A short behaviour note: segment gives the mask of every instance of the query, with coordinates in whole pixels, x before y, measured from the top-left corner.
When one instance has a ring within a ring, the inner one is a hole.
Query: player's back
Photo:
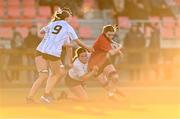
[[[42,29],[45,31],[45,35],[43,39],[37,48],[37,50],[41,52],[46,53],[53,55],[58,56],[60,55],[62,50],[62,46],[67,42],[69,41],[69,35],[68,33],[70,28],[71,28],[69,24],[65,21],[63,20],[59,20],[61,21],[57,21],[49,23],[49,24]]]
[[[48,26],[48,30],[49,29],[47,33],[48,34],[47,37],[52,40],[57,42],[65,37],[67,37],[68,30],[69,28],[69,24],[65,21],[62,20],[60,21],[51,22]]]

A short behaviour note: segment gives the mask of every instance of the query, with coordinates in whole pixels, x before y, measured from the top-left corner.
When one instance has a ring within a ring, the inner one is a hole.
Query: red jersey
[[[101,34],[97,39],[94,44],[93,47],[95,51],[95,52],[92,53],[90,58],[88,62],[88,67],[91,71],[92,69],[95,65],[99,67],[100,68],[104,67],[103,66],[107,61],[107,60],[106,56],[108,51],[112,49],[110,40],[103,34]]]

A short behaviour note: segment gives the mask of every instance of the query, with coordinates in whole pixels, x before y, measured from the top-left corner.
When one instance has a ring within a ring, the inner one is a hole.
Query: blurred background
[[[30,87],[38,75],[35,66],[34,57],[35,49],[41,40],[43,36],[38,34],[39,29],[48,24],[54,11],[58,7],[69,7],[73,12],[73,16],[71,24],[78,34],[79,38],[88,45],[91,46],[101,32],[103,25],[112,24],[118,24],[119,29],[114,40],[123,45],[124,58],[115,57],[114,62],[120,74],[120,80],[126,81],[147,80],[178,80],[180,77],[180,0],[0,0],[0,83],[0,87],[5,87],[12,86],[16,87],[29,85]],[[63,56],[65,56],[65,52],[64,50]],[[66,65],[65,58],[64,58],[64,62]]]

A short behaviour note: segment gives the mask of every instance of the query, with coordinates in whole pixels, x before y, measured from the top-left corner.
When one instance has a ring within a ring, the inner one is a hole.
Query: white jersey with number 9
[[[48,25],[42,28],[42,29],[45,33],[45,35],[43,39],[39,45],[38,46],[36,50],[37,50],[43,53],[51,55],[58,57],[60,57],[62,50],[62,46],[66,44],[68,44],[73,40],[77,40],[78,38],[78,37],[74,30],[66,21],[62,20],[58,21],[57,21],[49,23]]]

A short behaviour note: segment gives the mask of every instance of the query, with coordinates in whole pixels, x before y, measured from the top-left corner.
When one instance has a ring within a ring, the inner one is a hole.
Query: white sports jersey
[[[88,63],[84,64],[79,60],[79,58],[75,59],[75,61],[73,62],[73,66],[69,71],[68,73],[71,78],[77,80],[81,80],[81,78],[80,77],[86,74],[87,72],[88,74]],[[91,54],[89,53],[87,53],[88,57],[89,60]]]
[[[57,21],[49,23],[49,24],[41,29],[44,31],[45,31],[45,35],[43,39],[39,45],[38,46],[36,50],[40,51],[40,52],[44,53],[58,57],[60,57],[62,50],[62,46],[66,44],[68,44],[73,40],[74,40],[78,39],[77,35],[74,30],[66,21],[62,20],[58,21]]]
[[[73,66],[69,71],[70,72],[68,72],[70,77],[73,79],[77,80],[81,80],[81,78],[79,78],[88,72],[87,66],[87,62],[86,64],[81,63],[81,62],[78,58],[74,61]]]

